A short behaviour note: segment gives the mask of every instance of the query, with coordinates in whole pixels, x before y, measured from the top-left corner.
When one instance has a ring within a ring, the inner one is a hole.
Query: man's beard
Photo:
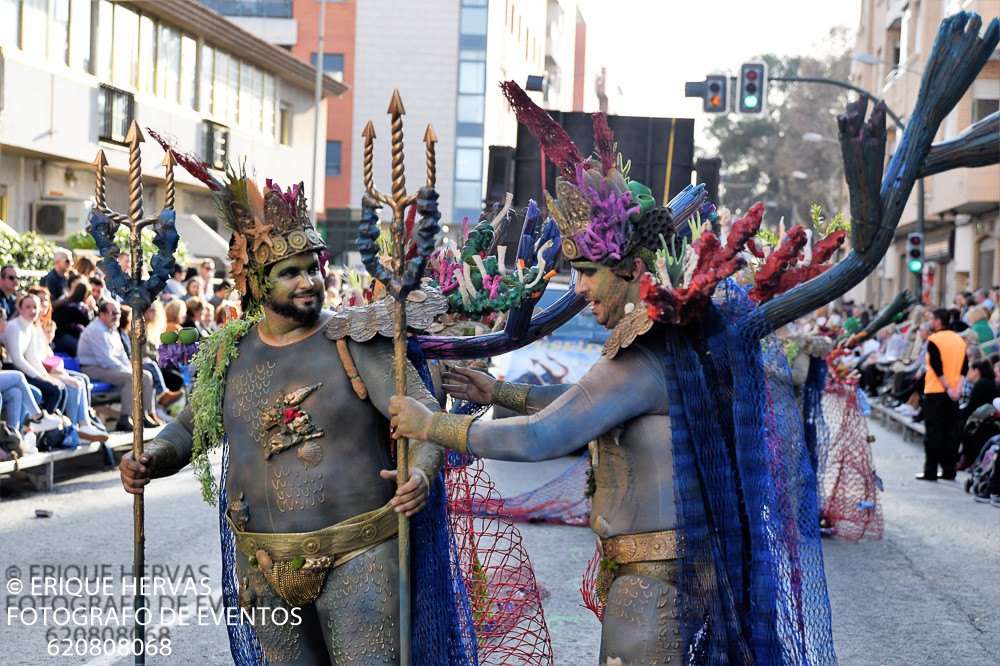
[[[268,295],[267,307],[277,314],[288,318],[302,325],[309,326],[317,323],[321,313],[323,305],[322,294],[310,290],[309,294],[314,296],[315,300],[311,306],[303,307],[299,307],[295,305],[293,300],[285,301],[279,301],[272,296]],[[300,293],[293,297],[301,296],[306,294]]]

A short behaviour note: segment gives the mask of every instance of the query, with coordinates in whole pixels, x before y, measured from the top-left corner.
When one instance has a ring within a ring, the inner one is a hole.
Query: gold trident
[[[406,263],[406,242],[405,209],[417,201],[416,195],[406,195],[402,116],[405,112],[398,90],[394,89],[387,113],[391,116],[392,196],[386,196],[375,189],[373,178],[373,142],[376,134],[370,119],[361,135],[365,138],[363,172],[366,189],[373,198],[389,206],[393,212],[391,227],[393,246],[393,266],[394,281],[401,292],[392,294],[396,301],[394,321],[394,338],[396,394],[406,396],[406,370],[408,363],[406,356],[406,320],[405,303],[408,290],[416,285],[404,285],[403,280]],[[400,596],[400,664],[409,666],[411,658],[410,629],[411,625],[410,602],[410,552],[409,523],[405,513],[399,513],[398,543],[399,548]],[[432,189],[436,179],[435,132],[429,123],[423,137],[426,145],[427,187]],[[397,465],[397,483],[400,487],[409,480],[408,459],[408,441],[404,438],[396,439]]]
[[[376,199],[392,208],[394,220],[402,219],[405,208],[416,201],[416,195],[406,195],[402,116],[406,113],[398,91],[395,88],[387,112],[391,117],[392,197],[384,195],[376,190],[373,179],[373,145],[376,134],[370,119],[361,134],[365,138],[364,155],[364,181],[367,191]],[[434,187],[436,179],[436,167],[435,144],[438,140],[431,124],[428,124],[424,137],[426,148],[427,187]]]
[[[143,207],[140,150],[139,144],[145,140],[134,119],[126,137],[129,147],[129,209],[127,215],[110,210],[106,201],[106,168],[108,163],[103,150],[99,150],[93,162],[96,172],[95,192],[96,196],[96,208],[111,221],[112,236],[120,224],[124,224],[129,230],[129,244],[131,264],[130,282],[134,286],[141,284],[143,259],[141,237],[142,229],[157,222],[158,216],[144,217]],[[133,312],[130,327],[132,382],[133,443],[132,450],[133,459],[138,460],[143,451],[144,412],[143,405],[143,351],[146,341],[146,329],[144,312]],[[134,541],[134,575],[138,578],[144,577],[144,510],[143,495],[133,495]],[[162,163],[166,167],[165,186],[165,209],[173,209],[175,193],[173,166],[177,163],[171,152],[167,150]],[[138,592],[133,606],[137,609],[146,607],[145,596]],[[135,664],[145,664],[144,650],[135,656]],[[144,627],[137,622],[135,629],[137,638],[144,636]]]

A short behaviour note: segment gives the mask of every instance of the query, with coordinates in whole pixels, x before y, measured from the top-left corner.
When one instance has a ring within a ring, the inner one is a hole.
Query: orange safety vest
[[[964,364],[967,352],[967,341],[952,330],[942,330],[931,335],[928,339],[928,344],[933,343],[937,348],[940,354],[943,372],[949,387],[957,387],[961,376],[961,371]],[[926,357],[925,394],[944,393],[945,389],[943,384],[932,368],[930,362],[929,352]]]

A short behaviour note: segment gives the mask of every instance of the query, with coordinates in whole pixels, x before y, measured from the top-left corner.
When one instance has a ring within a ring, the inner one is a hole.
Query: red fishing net
[[[864,538],[877,539],[882,538],[884,526],[866,417],[862,413],[859,403],[857,380],[841,376],[835,363],[829,363],[829,372],[822,400],[822,410],[826,428],[826,437],[820,436],[818,443],[818,478],[822,495],[821,499],[824,525],[839,537],[855,542]],[[829,360],[835,360],[839,350],[835,350]]]
[[[471,606],[479,652],[479,664],[553,664],[553,658],[550,638],[541,605],[542,591],[537,584],[530,561],[512,517],[479,459],[465,457],[466,466],[446,466],[444,475],[451,522],[456,541],[458,558]]]

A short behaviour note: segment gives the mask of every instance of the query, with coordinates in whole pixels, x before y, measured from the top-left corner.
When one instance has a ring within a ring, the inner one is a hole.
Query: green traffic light
[[[746,95],[744,98],[744,106],[747,108],[756,108],[759,101],[757,95]]]
[[[909,268],[910,272],[917,273],[922,272],[923,262],[918,259],[914,259],[909,262]]]

